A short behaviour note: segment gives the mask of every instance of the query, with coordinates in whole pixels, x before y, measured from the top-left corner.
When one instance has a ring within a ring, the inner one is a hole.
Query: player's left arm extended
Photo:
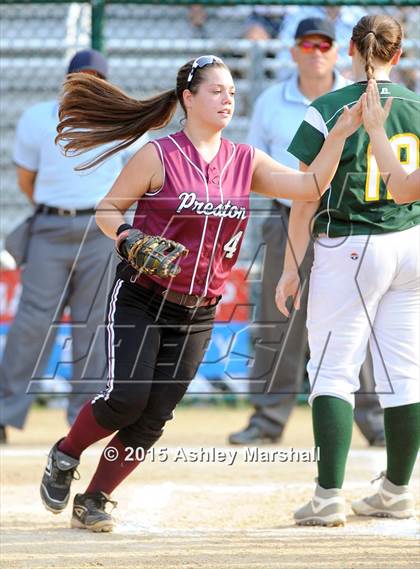
[[[255,149],[254,165],[251,191],[273,198],[284,198],[296,201],[317,201],[328,188],[336,172],[344,146],[346,138],[355,132],[361,124],[361,103],[359,102],[350,109],[345,108],[339,119],[329,133],[318,155],[309,166],[307,172],[301,172],[287,167],[277,162],[266,154],[259,150]]]

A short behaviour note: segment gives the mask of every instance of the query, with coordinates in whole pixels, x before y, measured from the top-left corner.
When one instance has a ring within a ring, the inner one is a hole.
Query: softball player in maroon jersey
[[[71,482],[82,451],[100,439],[116,433],[104,451],[96,471],[85,493],[75,495],[71,526],[109,532],[114,523],[106,508],[111,493],[142,459],[130,449],[141,449],[144,453],[155,444],[202,361],[211,333],[217,304],[228,276],[238,256],[249,214],[249,195],[251,190],[268,196],[315,201],[332,180],[346,137],[354,132],[361,122],[360,106],[343,114],[307,173],[301,173],[282,166],[263,153],[247,145],[233,143],[221,137],[221,131],[231,120],[234,107],[234,85],[228,67],[216,56],[203,56],[184,65],[178,72],[176,88],[146,101],[132,99],[110,84],[89,76],[68,80],[60,112],[59,139],[67,141],[66,149],[81,152],[103,143],[118,142],[114,148],[98,158],[97,162],[135,140],[147,130],[160,128],[169,122],[179,101],[186,117],[184,130],[148,144],[131,159],[106,197],[97,207],[97,222],[102,231],[120,246],[122,240],[137,230],[149,235],[158,235],[182,243],[191,252],[180,260],[180,274],[171,279],[140,275],[125,260],[119,265],[114,285],[110,293],[107,323],[108,383],[106,390],[84,406],[68,434],[51,448],[41,485],[41,496],[46,508],[55,513],[61,512],[68,503]],[[123,213],[136,202],[137,207],[132,228],[125,223]]]

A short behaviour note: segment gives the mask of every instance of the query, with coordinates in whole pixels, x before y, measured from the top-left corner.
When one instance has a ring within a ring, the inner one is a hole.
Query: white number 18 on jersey
[[[225,245],[224,244],[223,250],[227,253],[225,254],[226,258],[231,259],[236,251],[239,241],[243,235],[243,231],[240,231],[231,238]]]

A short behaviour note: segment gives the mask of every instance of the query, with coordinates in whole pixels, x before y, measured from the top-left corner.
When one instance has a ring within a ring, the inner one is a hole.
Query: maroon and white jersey
[[[181,272],[173,279],[163,279],[153,276],[149,277],[160,284],[178,292],[203,296],[216,296],[221,294],[226,280],[237,259],[249,216],[249,199],[254,149],[250,145],[236,144],[222,138],[219,151],[210,164],[206,162],[185,134],[181,132],[153,141],[162,160],[164,175],[162,187],[139,200],[133,225],[147,234],[163,236],[181,243],[189,249],[189,254],[180,261]]]

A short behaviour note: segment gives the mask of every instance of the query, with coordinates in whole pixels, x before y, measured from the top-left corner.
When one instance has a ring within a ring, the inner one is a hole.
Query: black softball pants
[[[119,437],[124,444],[134,448],[141,447],[147,451],[161,436],[165,423],[173,417],[172,412],[185,393],[201,362],[210,339],[215,314],[216,306],[191,309],[164,300],[161,294],[140,287],[117,277],[109,297],[106,331],[106,345],[108,360],[108,379],[106,389],[93,400],[93,413],[98,423],[104,428],[119,432]]]

